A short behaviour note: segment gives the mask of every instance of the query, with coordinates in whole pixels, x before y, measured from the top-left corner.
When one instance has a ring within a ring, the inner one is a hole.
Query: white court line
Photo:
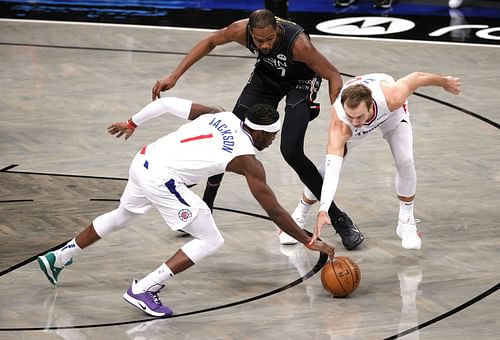
[[[61,25],[74,25],[97,26],[123,28],[146,29],[169,30],[185,31],[206,32],[213,32],[217,30],[213,29],[191,28],[182,27],[160,26],[142,25],[124,24],[102,23],[67,21],[34,20],[32,19],[6,19],[0,18],[0,22],[14,22],[35,23],[39,23]],[[356,40],[374,41],[397,42],[420,44],[442,45],[446,45],[470,47],[479,47],[500,48],[500,45],[483,44],[475,43],[446,42],[436,41],[411,40],[401,39],[379,38],[358,37],[348,36],[339,36],[317,35],[311,34],[310,36],[316,39],[333,39]]]

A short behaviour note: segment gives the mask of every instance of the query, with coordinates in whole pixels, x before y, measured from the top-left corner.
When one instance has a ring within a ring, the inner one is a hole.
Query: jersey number
[[[213,136],[212,134],[209,134],[205,135],[200,135],[184,139],[179,142],[183,143],[198,140],[210,138],[214,137]]]

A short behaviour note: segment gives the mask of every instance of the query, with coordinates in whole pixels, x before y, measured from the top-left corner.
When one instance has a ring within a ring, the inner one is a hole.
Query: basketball
[[[336,256],[332,261],[328,261],[323,267],[321,273],[321,280],[324,288],[335,297],[346,297],[356,290],[359,285],[361,277],[360,269],[356,263],[348,257],[344,256]]]

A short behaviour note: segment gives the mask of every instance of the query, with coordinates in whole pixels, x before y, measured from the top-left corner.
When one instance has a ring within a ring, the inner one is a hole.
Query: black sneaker
[[[336,0],[335,5],[341,7],[345,7],[349,6],[355,2],[357,0]]]
[[[342,212],[336,219],[331,219],[333,226],[337,233],[341,236],[342,242],[344,246],[347,250],[352,250],[358,247],[362,243],[364,239],[363,235],[358,228],[352,221],[350,217],[346,213]]]

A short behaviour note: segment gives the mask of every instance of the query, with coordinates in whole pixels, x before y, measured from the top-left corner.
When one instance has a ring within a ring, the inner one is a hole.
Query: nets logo
[[[415,27],[415,23],[409,20],[389,17],[351,17],[349,18],[335,19],[323,22],[316,25],[316,29],[322,32],[330,34],[364,36],[384,35],[398,33],[408,31]]]

